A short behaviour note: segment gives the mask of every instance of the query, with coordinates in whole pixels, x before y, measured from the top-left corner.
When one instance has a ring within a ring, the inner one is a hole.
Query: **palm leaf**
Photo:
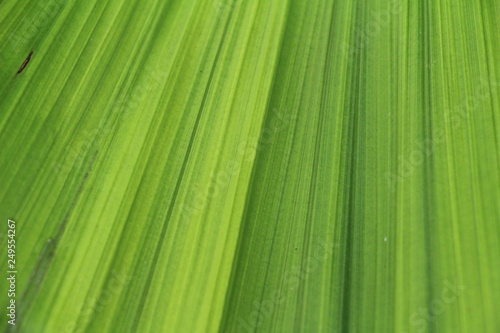
[[[0,209],[2,221],[1,255],[7,262],[8,218],[16,222],[16,326],[4,315],[2,330],[23,332],[499,332],[500,324],[496,312],[500,305],[500,140],[500,99],[499,4],[493,1],[418,1],[378,0],[369,2],[337,0],[213,1],[190,0],[22,1],[0,0],[0,146]],[[11,303],[4,286],[3,309]]]

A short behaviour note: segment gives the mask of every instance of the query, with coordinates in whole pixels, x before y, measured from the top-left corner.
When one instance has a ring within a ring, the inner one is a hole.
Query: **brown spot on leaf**
[[[30,60],[33,53],[33,52],[32,50],[21,66],[17,72],[17,74],[20,74],[25,68],[28,64]]]

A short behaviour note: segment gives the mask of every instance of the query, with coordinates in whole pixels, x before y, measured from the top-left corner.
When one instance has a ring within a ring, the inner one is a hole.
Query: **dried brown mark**
[[[21,66],[17,72],[17,74],[20,74],[25,68],[28,64],[32,56],[33,52],[34,51],[31,51],[27,58],[26,58]]]

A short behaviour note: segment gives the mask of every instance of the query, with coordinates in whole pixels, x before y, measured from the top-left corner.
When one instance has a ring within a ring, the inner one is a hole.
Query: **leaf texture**
[[[494,1],[304,0],[249,1],[155,0],[22,1],[0,0],[0,216],[17,222],[17,326],[0,323],[6,332],[379,332],[499,332],[500,282],[500,59],[500,4]],[[7,258],[7,240],[3,226],[0,253]]]

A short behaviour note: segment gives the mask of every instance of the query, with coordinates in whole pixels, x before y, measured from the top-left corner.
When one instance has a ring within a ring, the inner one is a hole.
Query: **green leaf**
[[[499,332],[500,282],[500,86],[499,3],[492,1],[418,1],[276,0],[272,1],[76,0],[0,0],[0,220],[0,250],[5,277],[15,275],[15,297],[7,294],[14,280],[4,280],[0,298],[5,313],[0,327],[7,332],[183,332]],[[10,273],[8,247],[15,240],[15,273]],[[15,302],[15,327],[7,316],[12,298]],[[15,238],[8,236],[9,227],[8,220],[15,221]]]

